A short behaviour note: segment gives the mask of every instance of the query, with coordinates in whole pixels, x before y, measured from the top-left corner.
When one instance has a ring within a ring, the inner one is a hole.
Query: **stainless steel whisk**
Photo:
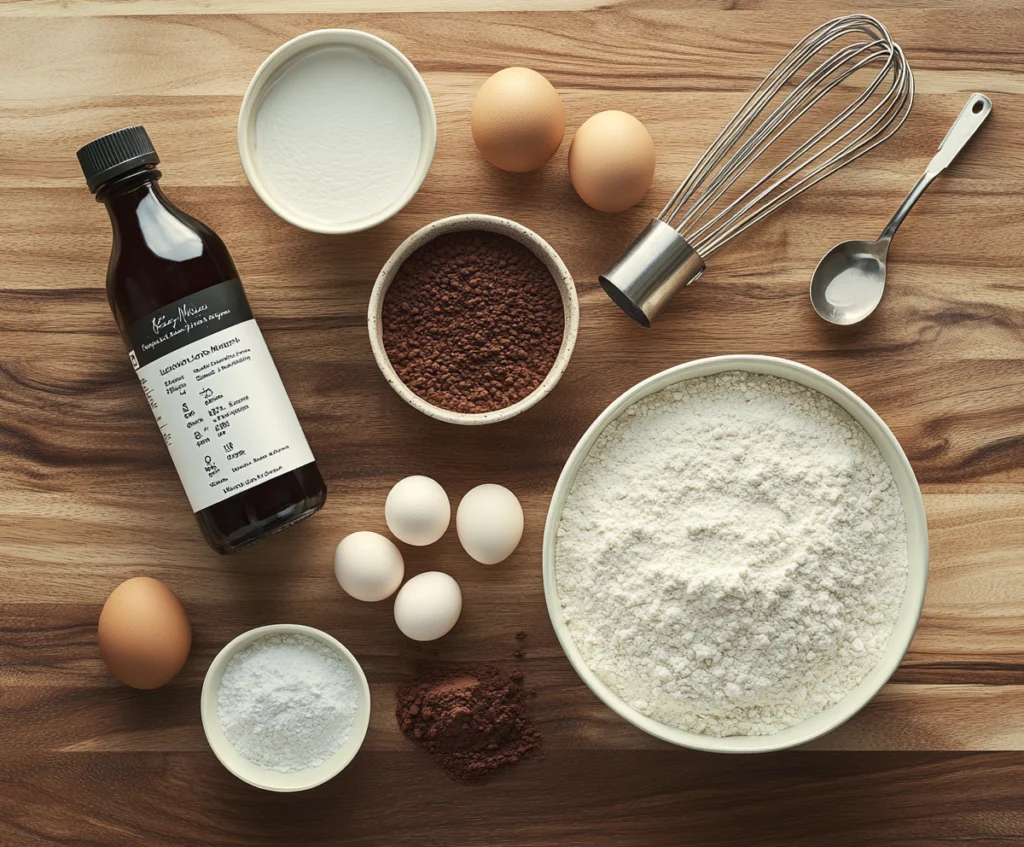
[[[611,270],[599,277],[603,289],[632,318],[646,327],[678,291],[703,275],[707,258],[733,239],[799,195],[887,140],[901,127],[911,108],[914,91],[913,75],[902,51],[882,24],[872,16],[857,14],[836,18],[810,32],[767,76],[716,138],[657,217],[632,244]],[[845,80],[865,69],[875,74],[865,88],[813,131],[807,115],[831,94],[839,100]],[[782,138],[796,145],[775,164],[767,163],[766,153],[779,151]],[[749,186],[739,180],[758,165],[766,168]],[[739,195],[722,200],[732,188]]]

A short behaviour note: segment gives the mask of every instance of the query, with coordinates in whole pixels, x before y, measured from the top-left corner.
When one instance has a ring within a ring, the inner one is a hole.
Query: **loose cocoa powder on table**
[[[418,680],[401,687],[398,692],[396,715],[400,727],[406,736],[416,741],[456,780],[473,781],[537,753],[540,746],[540,736],[527,714],[521,674],[517,672],[506,680],[495,666],[486,665],[470,669],[448,668],[425,671]]]
[[[382,309],[383,344],[388,358],[400,379],[416,394],[439,408],[464,413],[482,413],[510,406],[534,392],[551,369],[561,346],[564,328],[564,310],[560,291],[548,268],[528,248],[507,236],[483,231],[462,231],[441,235],[416,250],[401,266],[386,293]]]

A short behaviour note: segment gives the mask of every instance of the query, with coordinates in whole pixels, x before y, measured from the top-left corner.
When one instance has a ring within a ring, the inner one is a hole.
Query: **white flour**
[[[234,656],[225,670],[218,694],[218,716],[224,734],[238,753],[252,763],[283,773],[291,773],[320,765],[334,754],[347,740],[357,709],[358,685],[346,663],[322,643],[305,635],[271,635],[260,639]]]
[[[907,532],[899,495],[890,471],[867,433],[834,402],[789,380],[732,372],[684,382],[637,402],[606,428],[589,454],[567,499],[556,539],[557,584],[568,629],[591,670],[633,707],[662,723],[708,735],[767,735],[798,723],[832,705],[857,685],[883,654],[898,614],[907,581]]]
[[[421,133],[419,117],[413,97],[398,74],[358,50],[344,47],[324,47],[294,60],[267,92],[255,117],[256,161],[266,184],[283,204],[298,212],[333,222],[357,220],[381,212],[402,195],[416,173],[420,157]]]

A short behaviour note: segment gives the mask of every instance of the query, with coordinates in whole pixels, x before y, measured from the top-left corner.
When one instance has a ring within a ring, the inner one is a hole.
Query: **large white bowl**
[[[928,536],[923,501],[913,469],[895,436],[869,405],[842,384],[813,368],[785,359],[753,355],[732,355],[702,359],[670,368],[635,385],[606,408],[584,434],[567,461],[555,489],[549,509],[543,543],[543,574],[546,603],[555,632],[572,666],[591,690],[610,708],[643,731],[673,744],[713,752],[736,753],[768,752],[803,744],[831,731],[853,716],[879,692],[902,661],[915,631],[924,601],[928,562]],[[890,469],[899,491],[907,523],[909,572],[906,591],[893,633],[881,660],[849,694],[833,706],[801,723],[771,735],[718,737],[703,735],[668,726],[635,710],[600,680],[584,661],[563,619],[555,572],[555,543],[562,510],[577,475],[594,443],[607,425],[635,402],[681,381],[736,370],[781,377],[817,391],[836,402],[868,432]]]
[[[424,81],[409,59],[390,43],[370,33],[349,29],[324,29],[304,33],[283,44],[270,54],[257,70],[249,84],[240,107],[238,123],[238,142],[240,158],[246,177],[257,194],[272,211],[291,224],[313,232],[332,234],[344,234],[362,231],[377,225],[397,214],[419,190],[427,175],[435,153],[437,133],[436,116],[431,97]],[[267,184],[263,177],[257,150],[256,117],[266,94],[286,69],[300,57],[328,46],[342,46],[357,50],[396,73],[410,93],[417,109],[421,132],[421,143],[415,172],[403,193],[380,212],[354,219],[328,219],[316,216],[283,202]]]
[[[527,227],[505,218],[482,214],[462,214],[441,219],[425,226],[411,235],[397,248],[379,273],[371,293],[368,310],[368,329],[373,356],[386,381],[407,403],[430,417],[451,423],[466,425],[489,424],[509,419],[534,406],[555,387],[568,365],[577,338],[579,319],[579,304],[573,279],[556,251],[542,238]],[[422,246],[443,234],[469,230],[484,231],[507,236],[525,246],[546,266],[561,294],[564,314],[564,325],[562,343],[551,369],[536,389],[524,398],[509,406],[485,413],[463,413],[440,408],[417,395],[403,382],[388,359],[383,340],[382,311],[387,291],[405,260]]]
[[[278,624],[259,627],[239,635],[225,646],[214,659],[205,677],[201,695],[201,718],[208,743],[218,759],[235,776],[255,787],[278,792],[296,792],[316,787],[337,775],[350,763],[360,749],[367,731],[370,714],[370,690],[363,670],[351,652],[330,635],[312,627],[293,624]],[[319,766],[291,773],[281,773],[252,763],[239,754],[225,735],[220,725],[217,701],[221,680],[230,661],[236,654],[263,637],[273,635],[305,635],[325,645],[344,661],[353,675],[359,689],[356,715],[347,740],[333,756]]]

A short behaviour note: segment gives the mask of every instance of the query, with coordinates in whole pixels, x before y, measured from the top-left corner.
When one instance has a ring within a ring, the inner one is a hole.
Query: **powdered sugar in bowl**
[[[218,760],[235,776],[256,787],[279,792],[302,791],[324,783],[344,769],[356,755],[366,735],[370,713],[370,692],[364,673],[355,658],[340,642],[323,632],[307,626],[283,624],[255,628],[233,639],[214,659],[205,678],[201,700],[202,720],[207,739]]]
[[[644,731],[675,744],[717,752],[759,752],[793,747],[830,731],[858,712],[883,686],[905,655],[921,612],[927,572],[927,533],[923,504],[915,476],[896,438],[869,406],[841,384],[802,364],[764,356],[726,356],[692,362],[657,374],[626,392],[598,417],[568,459],[553,496],[544,537],[544,584],[549,613],[561,645],[580,677],[608,706]]]

